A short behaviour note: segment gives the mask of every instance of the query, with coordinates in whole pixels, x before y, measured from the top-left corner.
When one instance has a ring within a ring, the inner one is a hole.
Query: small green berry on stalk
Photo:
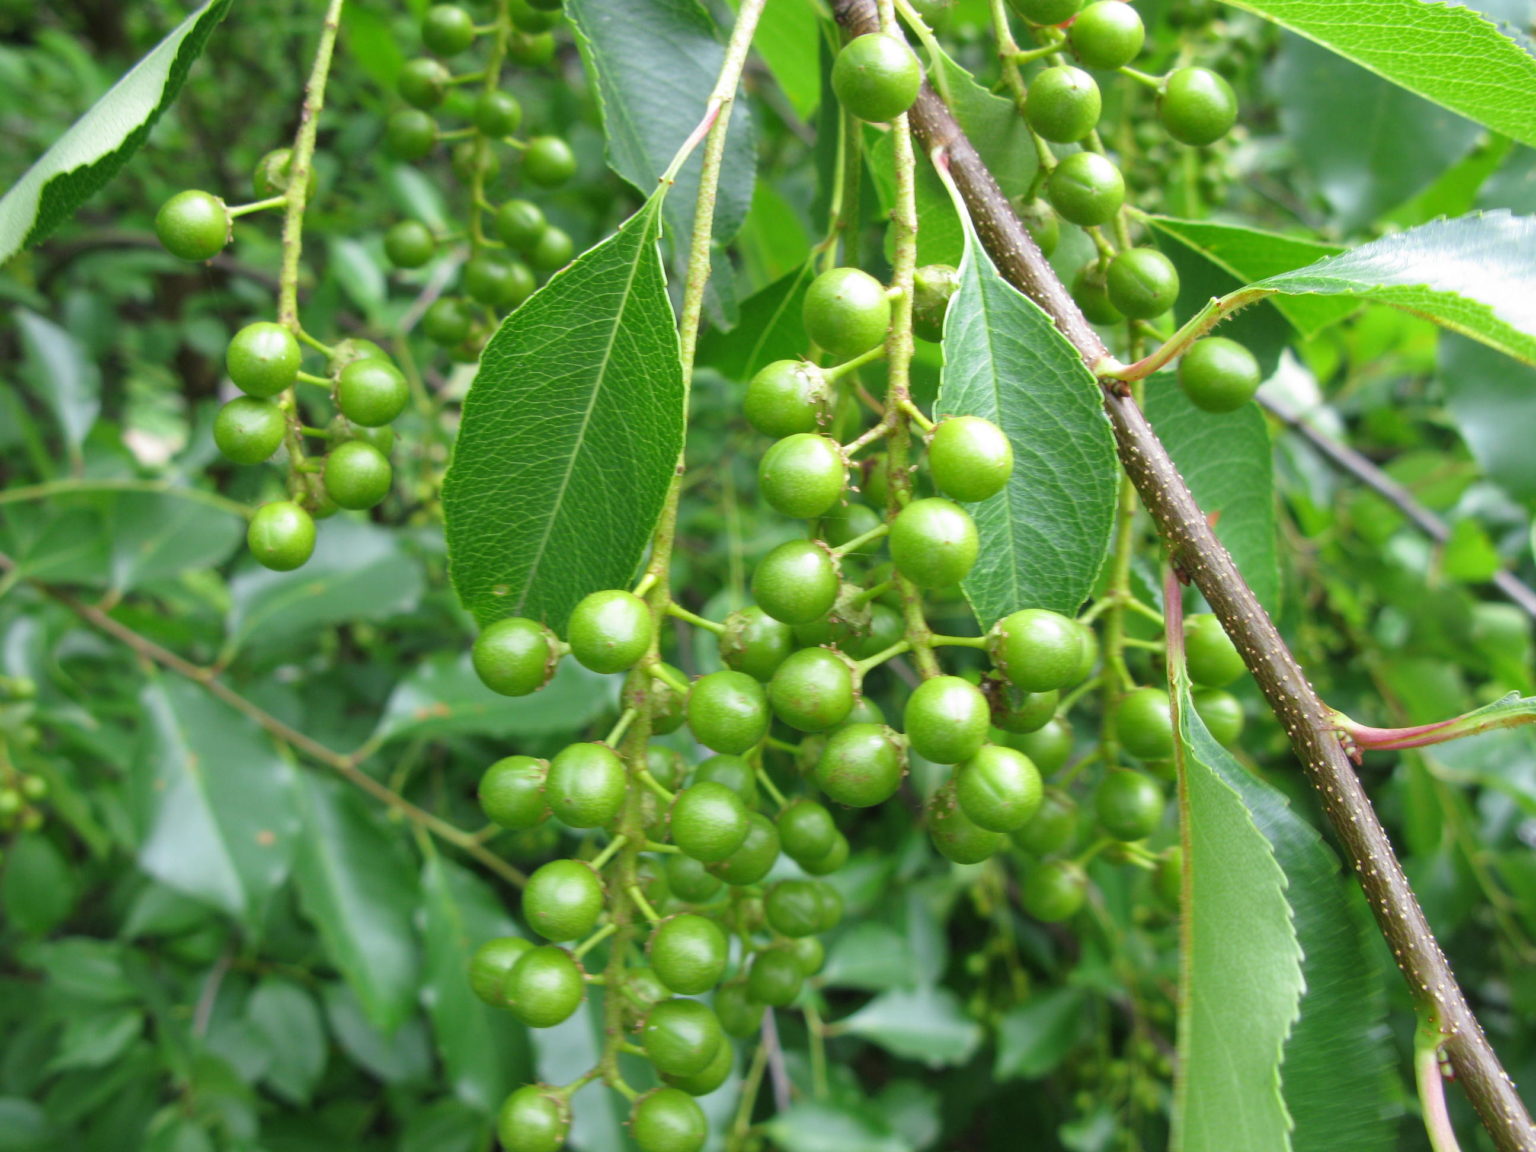
[[[837,730],[828,738],[815,768],[816,782],[833,802],[851,807],[868,807],[880,804],[896,792],[907,767],[905,748],[897,734],[882,724],[851,724]],[[815,875],[826,874],[842,864],[838,856],[846,857],[847,841],[834,831],[833,845],[824,857],[795,857],[806,870]],[[831,867],[821,870],[824,863],[832,863]]]
[[[299,505],[289,500],[267,504],[258,509],[250,523],[247,535],[248,548],[259,563],[273,571],[290,571],[302,566],[314,552],[316,532],[313,517]]]
[[[948,500],[930,498],[912,501],[893,520],[888,540],[892,559],[898,571],[921,588],[943,588],[959,583],[974,565],[979,552],[979,539],[974,521],[965,510]]]
[[[880,32],[858,36],[840,50],[833,64],[831,83],[840,104],[853,116],[864,121],[883,122],[892,120],[908,110],[916,99],[922,80],[921,65],[911,50],[900,38]]]
[[[703,676],[695,682],[689,694],[687,709],[689,727],[700,742],[714,751],[741,755],[755,747],[767,733],[770,721],[768,701],[762,683],[743,672],[725,670]]]
[[[572,611],[567,628],[567,639],[574,657],[591,671],[608,674],[627,670],[635,665],[648,651],[655,635],[650,606],[640,597],[620,588],[593,592],[579,601]]]
[[[1013,451],[1007,437],[998,426],[987,420],[972,416],[951,416],[940,421],[931,434],[929,442],[929,465],[935,485],[946,495],[963,502],[977,502],[990,498],[1005,487],[1013,467]]]
[[[752,593],[762,611],[774,620],[790,625],[805,624],[820,619],[833,607],[840,587],[837,563],[826,548],[811,540],[791,540],[774,548],[758,564],[752,576]]]
[[[546,627],[534,620],[512,616],[487,625],[476,640],[472,653],[472,662],[477,675],[488,688],[502,695],[513,696],[527,695],[543,687],[553,675],[558,658],[555,638]]]
[[[597,743],[576,743],[563,749],[551,760],[546,782],[546,798],[555,817],[571,828],[592,828],[609,826],[621,811],[628,785],[628,779],[623,763],[610,748]]]
[[[918,338],[938,344],[942,338],[944,322],[950,301],[959,287],[959,271],[950,265],[932,264],[920,267],[914,272],[912,322],[914,333]]]
[[[494,762],[482,775],[478,788],[478,801],[485,816],[499,827],[520,831],[538,826],[549,817],[549,809],[543,794],[549,766],[546,761],[523,755],[514,755]]]
[[[776,442],[763,456],[759,470],[759,485],[762,495],[773,508],[787,516],[808,519],[824,515],[842,499],[846,482],[846,467],[839,446],[828,437],[807,433],[790,435]]]
[[[817,431],[831,416],[830,389],[820,368],[805,360],[779,360],[771,363],[754,375],[748,384],[743,401],[743,409],[749,423],[764,435],[778,438]]]
[[[158,212],[155,221],[156,234],[164,248],[179,259],[197,262],[206,261],[219,253],[229,241],[233,221],[223,200],[206,192],[188,189],[168,199]]]
[[[246,325],[232,339],[226,350],[226,367],[232,381],[248,395],[261,399],[272,398],[295,384],[302,361],[302,352],[296,337],[284,325],[262,321]]]
[[[246,396],[234,399],[224,405],[216,417],[213,431],[215,443],[223,455],[233,463],[245,465],[257,464],[269,459],[282,443],[287,427],[286,417],[280,406],[273,401]]]
[[[891,304],[884,285],[864,271],[849,266],[829,270],[816,277],[807,290],[803,306],[803,318],[807,333],[814,342],[840,361],[848,360],[867,352],[884,342],[891,318]]]
[[[377,448],[361,440],[350,440],[333,447],[326,459],[323,477],[326,493],[339,507],[351,510],[362,510],[374,507],[384,499],[392,485],[392,470],[388,460]]]

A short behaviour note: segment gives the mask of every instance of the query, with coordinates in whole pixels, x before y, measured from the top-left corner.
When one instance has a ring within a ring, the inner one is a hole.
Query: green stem
[[[599,944],[613,935],[618,931],[617,925],[610,923],[599,929],[574,949],[573,954],[578,961]]]
[[[288,203],[288,196],[284,194],[234,207],[227,208],[228,217],[237,218],[268,209],[283,206]]]
[[[887,535],[889,531],[889,524],[883,522],[868,531],[830,550],[832,555],[841,557],[858,550],[864,546]]]
[[[659,914],[647,900],[637,885],[632,883],[625,890],[626,894],[647,920],[653,924],[659,922],[661,918]]]
[[[247,519],[253,514],[253,510],[247,506],[216,493],[172,484],[166,481],[125,479],[63,479],[0,491],[0,505],[16,502],[51,499],[56,496],[81,493],[122,491],[160,494],[202,503]]]
[[[1444,1091],[1444,1079],[1440,1067],[1440,1050],[1443,1037],[1439,1029],[1432,1024],[1421,1023],[1416,1032],[1414,1066],[1416,1084],[1421,1104],[1425,1127],[1433,1152],[1460,1152],[1459,1147],[1448,1112]]]
[[[589,864],[594,870],[599,871],[624,847],[630,843],[629,837],[621,832],[614,837]]]
[[[709,620],[690,611],[679,605],[674,601],[670,601],[667,606],[668,614],[693,625],[718,635],[723,635],[726,630],[724,625],[718,622]]]

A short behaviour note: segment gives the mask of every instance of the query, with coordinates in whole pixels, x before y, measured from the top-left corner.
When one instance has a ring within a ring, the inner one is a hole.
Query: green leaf
[[[68,937],[53,941],[30,941],[16,949],[16,955],[22,966],[45,972],[49,994],[60,1001],[83,1005],[131,1004],[141,1000],[141,992],[125,973],[124,959],[129,950],[119,943],[83,937]]]
[[[1466,155],[1483,132],[1476,124],[1446,111],[1306,40],[1288,36],[1273,64],[1273,90],[1278,101],[1280,124],[1295,151],[1298,165],[1310,175],[1344,231],[1356,230],[1428,186],[1440,173]],[[1350,115],[1340,116],[1339,109],[1348,107]]]
[[[50,407],[63,432],[66,443],[77,451],[99,415],[101,379],[97,366],[80,343],[70,332],[24,307],[16,310],[17,325],[26,356],[25,371],[32,391]],[[0,244],[3,244],[3,223],[0,223]],[[6,201],[0,200],[0,214]]]
[[[551,1028],[530,1030],[529,1035],[535,1054],[538,1081],[551,1084],[568,1083],[586,1073],[597,1063],[601,1053],[604,1033],[603,989],[589,985],[587,998],[570,1018]],[[629,1109],[615,1093],[605,1092],[586,1097],[574,1110],[568,1144],[582,1152],[603,1152],[629,1148],[625,1124]]]
[[[37,243],[51,233],[87,199],[112,178],[146,139],[152,126],[177,95],[191,65],[200,54],[211,32],[228,10],[231,0],[210,0],[180,24],[63,134],[0,200],[0,265],[26,245]]]
[[[125,1005],[82,1013],[72,1013],[66,1018],[64,1030],[53,1058],[48,1062],[48,1071],[52,1073],[81,1068],[99,1068],[116,1060],[142,1033],[145,1021],[144,1013],[137,1007]]]
[[[873,1107],[859,1107],[853,1102],[803,1100],[773,1117],[763,1127],[774,1147],[789,1152],[912,1152],[913,1146],[893,1131]]]
[[[155,678],[147,684],[140,699],[150,740],[135,766],[135,788],[144,806],[145,831],[138,855],[139,867],[162,883],[236,917],[260,916],[266,899],[287,876],[292,862],[298,828],[294,769],[252,721],[188,681]]]
[[[1442,106],[1528,144],[1536,144],[1536,59],[1483,15],[1456,4],[1405,0],[1226,0],[1233,6],[1255,12]]]
[[[1034,303],[1000,277],[967,224],[967,250],[960,268],[960,285],[945,315],[944,364],[934,415],[961,414],[983,417],[997,424],[1008,436],[1014,451],[1014,470],[1004,491],[970,508],[980,535],[980,557],[962,586],[983,630],[1008,613],[1033,606],[1074,614],[1091,591],[1106,552],[1112,528],[1118,476],[1112,435],[1101,405],[1098,385],[1074,348]]]
[[[839,1023],[839,1031],[865,1038],[898,1056],[921,1062],[932,1068],[964,1064],[975,1054],[983,1039],[982,1027],[966,1015],[958,997],[947,988],[922,987],[909,990],[895,990],[884,993]]]
[[[299,792],[304,827],[294,872],[304,912],[318,930],[327,955],[348,982],[369,1022],[382,1033],[393,1033],[413,1012],[417,999],[419,962],[413,927],[417,890],[416,879],[397,849],[397,838],[383,829],[354,793],[341,791],[339,784],[307,775],[301,778]]]
[[[549,684],[536,694],[519,698],[500,696],[484,686],[473,670],[468,653],[441,652],[418,664],[392,691],[373,738],[382,741],[406,736],[438,739],[450,735],[475,734],[496,737],[532,737],[576,733],[601,716],[616,711],[619,683],[612,677],[592,673],[572,659],[562,660]]]
[[[187,571],[213,568],[225,561],[245,537],[245,520],[230,510],[182,496],[153,493],[123,493],[108,503],[106,513],[112,528],[109,537],[109,558],[112,589],[124,591],[158,581],[178,578]]]
[[[480,1152],[487,1147],[489,1123],[485,1117],[452,1098],[445,1098],[412,1113],[406,1123],[400,1139],[399,1152]]]
[[[1530,452],[1529,429],[1536,426],[1536,368],[1511,363],[1506,357],[1483,345],[1452,333],[1443,333],[1439,341],[1437,375],[1459,433],[1486,475],[1519,501],[1536,500],[1536,453]]]
[[[1248,404],[1236,412],[1219,415],[1203,412],[1188,401],[1170,373],[1148,380],[1146,413],[1204,513],[1217,516],[1215,531],[1258,598],[1272,612],[1278,608],[1280,588],[1272,447],[1265,419],[1256,404]]]
[[[492,938],[518,934],[495,894],[471,873],[435,855],[427,859],[422,873],[423,909],[422,932],[425,955],[423,996],[448,1081],[458,1099],[485,1116],[492,1115],[511,1090],[530,1078],[531,1062],[524,1031],[510,1026],[507,1016],[483,1003],[470,988],[468,974],[470,958],[479,945]]]
[[[29,1100],[16,1097],[0,1097],[0,1152],[39,1152],[56,1147],[52,1126],[41,1106]]]
[[[1223,270],[1243,284],[1291,270],[1339,253],[1343,249],[1303,239],[1235,225],[1153,216],[1147,219],[1151,226]],[[1353,301],[1302,296],[1274,298],[1273,304],[1302,335],[1309,338],[1357,309]]]
[[[780,0],[764,7],[753,40],[753,46],[801,119],[809,122],[819,105],[821,94],[820,58],[820,14],[815,0]]]
[[[1286,880],[1269,841],[1254,823],[1236,779],[1244,772],[1209,734],[1191,705],[1188,680],[1181,670],[1175,686],[1179,696],[1180,817],[1186,873],[1181,920],[1182,942],[1178,1049],[1181,1074],[1175,1086],[1172,1147],[1186,1152],[1288,1152],[1291,1120],[1280,1092],[1280,1061],[1303,992],[1302,957],[1286,896]]]
[[[400,535],[359,520],[338,516],[320,525],[315,553],[304,567],[288,573],[276,572],[252,564],[230,581],[231,607],[226,627],[231,652],[251,640],[269,646],[330,624],[359,619],[378,621],[413,610],[425,589],[421,562],[404,549]]]
[[[998,1050],[993,1076],[998,1080],[1041,1077],[1056,1069],[1083,1034],[1085,996],[1080,990],[1072,988],[1053,988],[1012,1008],[1003,1016],[998,1027]]]
[[[684,438],[683,385],[678,343],[656,246],[660,198],[654,197],[617,232],[576,260],[506,320],[482,353],[480,369],[464,403],[460,433],[442,490],[451,575],[460,599],[482,624],[507,615],[533,616],[562,631],[573,604],[592,591],[628,585],[641,562],[671,483]]]
[[[23,932],[33,935],[47,935],[59,926],[73,910],[77,894],[76,880],[66,859],[45,835],[24,832],[14,840],[5,854],[3,875],[0,875],[0,901],[6,923]]]
[[[1249,286],[1262,294],[1315,294],[1366,299],[1388,304],[1472,337],[1527,363],[1536,363],[1536,241],[1536,218],[1514,216],[1502,210],[1428,224],[1383,238],[1300,269],[1268,277]]]
[[[271,976],[263,978],[246,1003],[246,1016],[275,1057],[264,1076],[265,1083],[282,1098],[301,1107],[308,1104],[325,1069],[328,1053],[327,1037],[319,1009],[310,993],[299,985],[285,979]]]
[[[678,151],[702,121],[725,56],[711,20],[697,0],[570,0],[566,6],[587,71],[594,78],[602,110],[609,166],[642,194],[650,197]],[[715,207],[714,242],[723,244],[736,235],[750,205],[755,178],[755,150],[747,100],[734,100]],[[678,253],[689,251],[702,162],[702,147],[678,171],[665,211],[669,241]]]
[[[826,965],[821,976],[826,985],[877,991],[910,986],[915,982],[915,958],[906,936],[888,925],[873,920],[862,920],[850,925],[834,942],[828,952]]]
[[[324,986],[323,997],[327,1020],[335,1039],[353,1061],[387,1084],[428,1084],[433,1071],[432,1053],[427,1030],[419,1017],[412,1017],[392,1031],[381,1030],[369,1019],[351,986],[335,983]]]
[[[757,292],[742,305],[738,324],[728,331],[711,327],[701,335],[696,358],[698,364],[712,367],[730,380],[744,382],[769,363],[778,359],[801,359],[810,343],[803,324],[803,303],[806,290],[816,270],[808,263]]]

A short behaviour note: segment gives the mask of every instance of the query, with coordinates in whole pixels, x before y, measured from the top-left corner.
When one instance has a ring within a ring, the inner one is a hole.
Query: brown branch
[[[1361,453],[1336,441],[1311,425],[1304,415],[1277,398],[1261,395],[1259,400],[1269,412],[1299,435],[1334,466],[1347,473],[1383,497],[1434,542],[1442,544],[1449,540],[1452,532],[1449,525],[1417,501],[1409,490],[1395,481]],[[1489,581],[1531,618],[1536,619],[1536,592],[1508,570],[1500,569]]]
[[[1468,1006],[1397,859],[1390,842],[1342,748],[1327,709],[1213,531],[1136,402],[1107,386],[1102,393],[1121,461],[1169,549],[1171,563],[1197,585],[1228,632],[1287,733],[1356,872],[1422,1018],[1430,1020],[1444,1038],[1443,1048],[1473,1105],[1501,1152],[1536,1152],[1536,1134],[1526,1109]],[[1044,309],[1090,367],[1102,363],[1107,351],[1027,233],[992,176],[941,99],[926,87],[908,116],[927,150],[943,149],[981,239],[1001,274]],[[854,35],[877,30],[873,0],[834,0],[837,19]]]
[[[304,756],[335,771],[339,776],[433,835],[467,854],[513,885],[521,887],[527,879],[523,873],[481,844],[475,833],[468,832],[420,808],[358,768],[361,755],[339,753],[281,721],[218,679],[213,671],[193,663],[146,638],[94,606],[84,603],[55,587],[32,580],[32,585],[93,627],[119,641],[144,658],[189,679],[260,726],[279,741]],[[0,569],[15,571],[16,563],[8,556],[0,552]]]

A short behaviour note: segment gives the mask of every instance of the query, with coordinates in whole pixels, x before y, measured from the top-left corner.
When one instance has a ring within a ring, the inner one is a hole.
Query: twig
[[[1260,393],[1259,400],[1270,413],[1295,432],[1332,464],[1361,482],[1393,505],[1411,522],[1436,543],[1445,543],[1452,535],[1451,527],[1416,500],[1412,494],[1359,452],[1334,440],[1313,426],[1304,414],[1293,409],[1282,400]],[[1491,577],[1491,582],[1513,603],[1532,618],[1536,620],[1536,593],[1509,570],[1501,569]]]
[[[1219,540],[1138,406],[1114,387],[1105,387],[1102,398],[1116,438],[1119,457],[1169,549],[1171,562],[1200,589],[1234,642],[1287,733],[1354,868],[1417,1006],[1444,1036],[1443,1047],[1480,1118],[1502,1152],[1536,1152],[1536,1128],[1463,995],[1404,874],[1388,838],[1342,748],[1326,708]],[[909,115],[926,150],[943,149],[981,239],[1001,274],[1044,310],[1091,368],[1114,361],[1028,234],[982,160],[942,101],[926,85]],[[873,0],[835,0],[835,15],[854,35],[876,30]]]

